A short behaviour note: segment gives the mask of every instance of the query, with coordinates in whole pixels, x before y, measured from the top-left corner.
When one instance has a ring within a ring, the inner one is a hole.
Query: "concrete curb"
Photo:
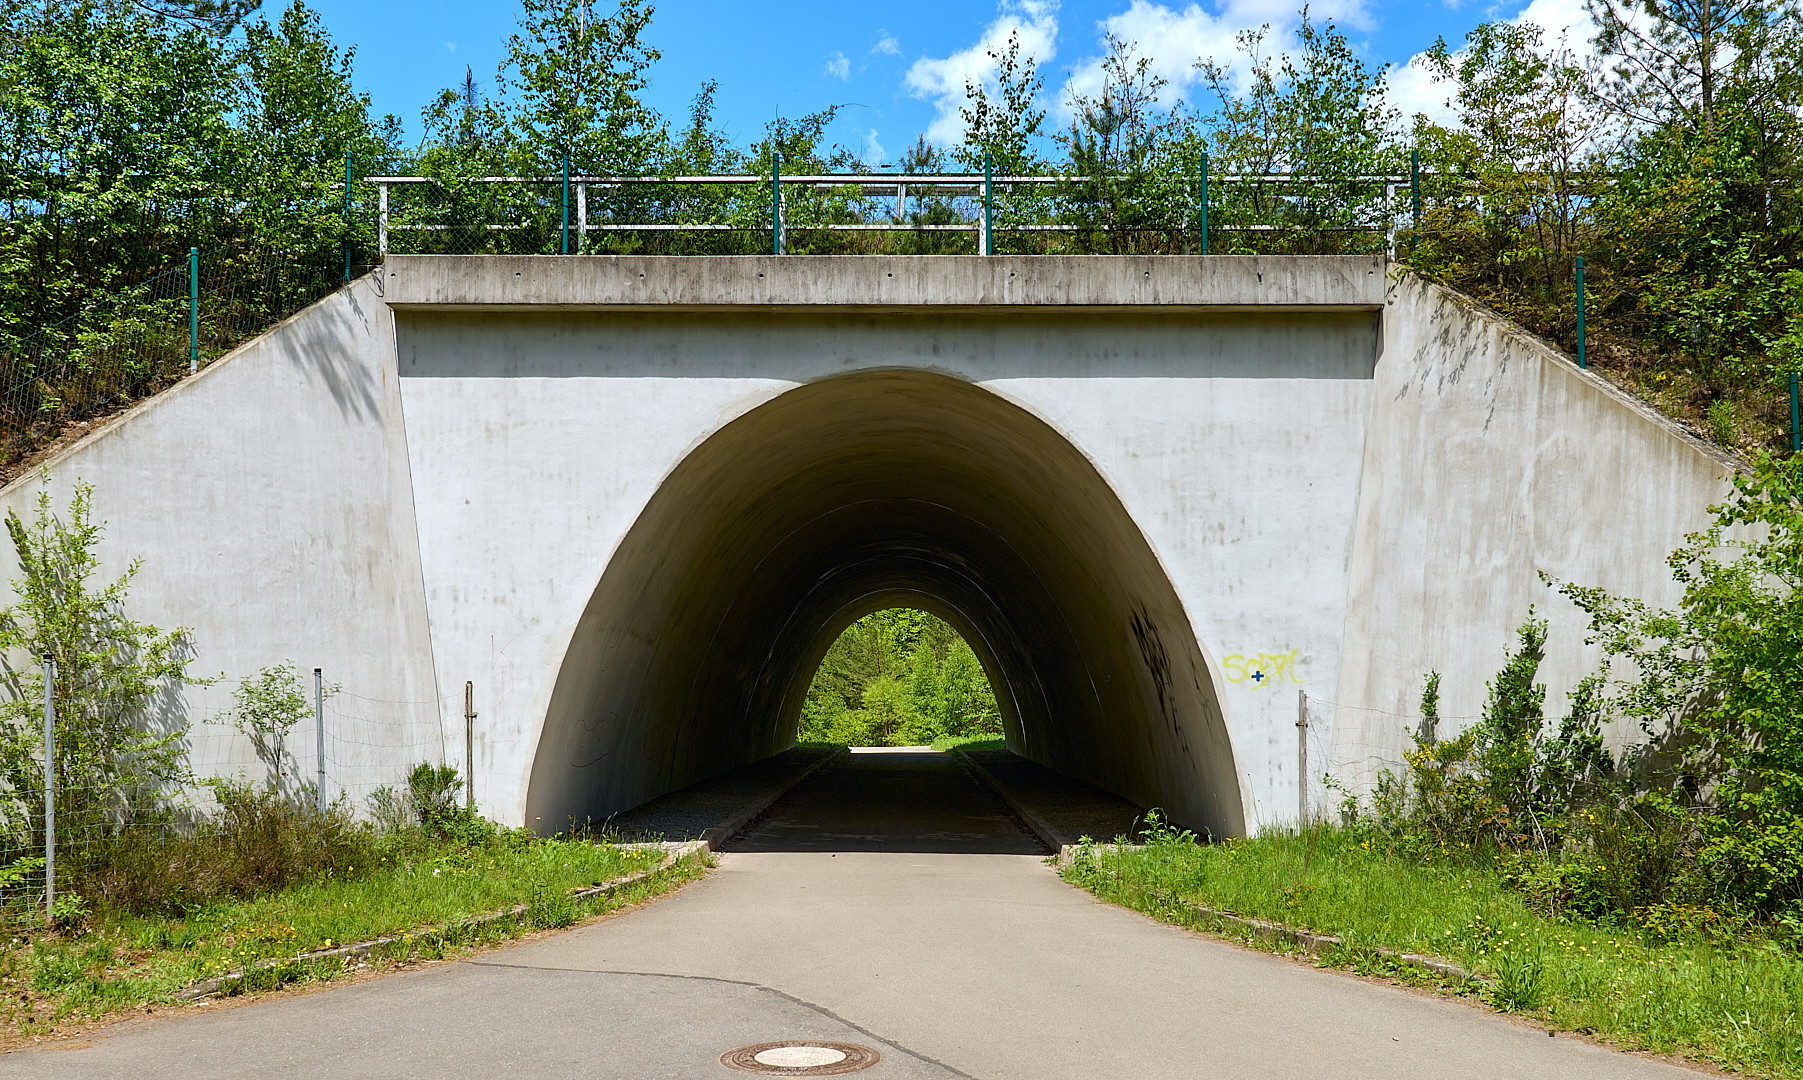
[[[1194,903],[1174,900],[1155,890],[1130,885],[1126,886],[1163,904],[1193,911],[1214,928],[1255,938],[1292,946],[1311,956],[1346,947],[1345,938],[1339,935],[1315,933],[1268,920],[1244,916]],[[1492,980],[1444,958],[1412,953],[1384,946],[1368,946],[1371,952],[1404,965],[1426,970],[1454,982],[1490,984]],[[1080,848],[1066,847],[1060,851],[1060,868],[1067,866]]]
[[[363,959],[380,949],[395,943],[435,943],[446,927],[441,926],[416,932],[410,931],[346,945],[260,961],[240,970],[195,984],[177,993],[174,1000],[185,1003],[213,997],[257,974],[290,966],[334,959]],[[699,860],[709,847],[701,840],[671,843],[621,846],[625,848],[660,847],[668,852],[658,865],[611,881],[574,890],[569,898],[575,902],[613,895],[624,889],[653,880],[681,862]],[[449,924],[465,931],[479,929],[503,922],[520,920],[528,909],[528,904],[519,904],[504,910]]]
[[[1074,847],[1075,838],[1065,836],[1040,814],[1018,799],[986,769],[960,747],[951,750],[955,759],[981,783],[999,798],[1013,815],[1053,853],[1057,854],[1062,865],[1066,848]]]
[[[817,760],[785,783],[773,789],[758,799],[735,812],[720,823],[704,831],[700,842],[711,851],[719,851],[722,846],[754,821],[790,791],[814,773],[849,752],[848,748],[841,747]]]

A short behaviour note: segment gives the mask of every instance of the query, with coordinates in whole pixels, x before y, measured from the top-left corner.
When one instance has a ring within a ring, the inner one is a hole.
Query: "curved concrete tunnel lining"
[[[1170,813],[1176,821],[1226,836],[1243,831],[1238,781],[1214,680],[1180,602],[1141,532],[1094,465],[1044,422],[983,388],[947,376],[915,371],[876,371],[828,378],[784,393],[721,428],[672,471],[616,551],[574,632],[553,692],[531,775],[526,820],[539,829],[602,816],[792,745],[802,695],[832,637],[883,595],[911,594],[933,601],[971,643],[1014,715],[1009,745],[1025,756]]]

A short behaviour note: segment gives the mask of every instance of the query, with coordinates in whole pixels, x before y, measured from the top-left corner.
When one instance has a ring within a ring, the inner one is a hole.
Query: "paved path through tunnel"
[[[12,1054],[0,1060],[0,1076],[386,1077],[507,1076],[596,1080],[728,1080],[718,1055],[738,1045],[784,1039],[839,1040],[877,1047],[884,1059],[859,1077],[971,1077],[993,1080],[1212,1078],[1677,1078],[1698,1074],[1542,1032],[1457,1002],[1354,979],[1201,937],[1099,902],[1057,880],[1034,841],[948,756],[919,752],[851,754],[813,775],[728,848],[711,876],[641,911],[536,942],[352,986],[225,1011],[120,1025],[82,1049]]]

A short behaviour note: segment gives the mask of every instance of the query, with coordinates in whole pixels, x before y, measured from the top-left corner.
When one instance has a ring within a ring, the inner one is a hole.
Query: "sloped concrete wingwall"
[[[46,463],[46,480],[34,470],[0,490],[0,506],[29,519],[45,485],[61,513],[77,481],[93,485],[94,518],[107,524],[98,550],[108,582],[136,558],[144,561],[129,598],[129,615],[161,626],[190,628],[196,676],[224,676],[212,686],[191,687],[172,708],[192,723],[191,760],[202,774],[263,776],[250,745],[225,722],[238,679],[288,659],[301,670],[310,697],[314,666],[339,690],[327,700],[328,793],[361,801],[373,787],[403,780],[406,765],[443,754],[394,355],[392,315],[371,278],[343,288],[170,390],[105,424]],[[315,770],[315,728],[310,718],[293,731],[289,746],[309,781]],[[17,573],[10,545],[5,553],[9,579]]]
[[[1408,274],[1392,284],[1385,308],[1383,353],[1376,367],[1354,537],[1337,707],[1323,702],[1320,714],[1332,723],[1329,767],[1356,782],[1380,762],[1399,760],[1419,705],[1425,672],[1441,672],[1441,715],[1458,731],[1481,713],[1487,682],[1499,670],[1530,608],[1549,623],[1550,638],[1542,671],[1549,715],[1564,715],[1569,693],[1602,659],[1585,641],[1584,614],[1540,578],[1598,586],[1667,606],[1679,598],[1665,559],[1687,534],[1708,523],[1707,508],[1726,494],[1734,460],[1575,364],[1573,360],[1442,287]]]

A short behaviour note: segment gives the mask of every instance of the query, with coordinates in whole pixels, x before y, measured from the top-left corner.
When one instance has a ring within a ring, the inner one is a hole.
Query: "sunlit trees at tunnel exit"
[[[974,652],[952,626],[928,612],[894,607],[867,615],[850,625],[831,646],[815,674],[803,706],[800,740],[858,745],[921,745],[940,739],[1002,735],[1002,722],[994,693]]]

